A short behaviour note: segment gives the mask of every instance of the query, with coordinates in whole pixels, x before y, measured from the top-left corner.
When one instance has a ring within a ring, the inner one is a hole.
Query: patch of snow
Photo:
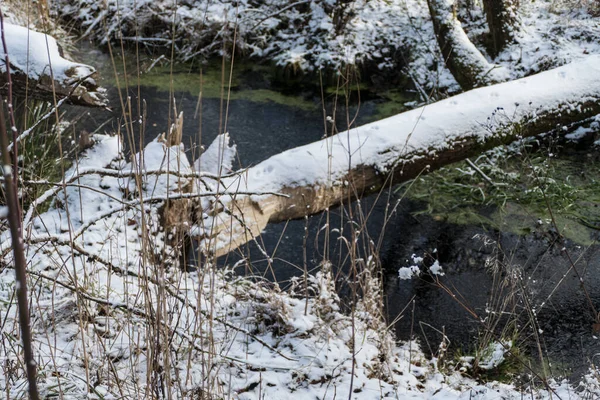
[[[443,276],[444,276],[444,273],[441,265],[440,265],[438,260],[435,260],[433,264],[429,267],[429,270],[432,275]]]
[[[424,260],[424,258],[420,256],[415,255],[417,254],[412,254],[411,257],[414,264],[419,264],[423,262]]]
[[[512,347],[512,341],[508,341],[500,343],[498,342],[491,343],[483,356],[479,362],[479,368],[486,370],[491,370],[497,368],[505,359],[505,355]]]
[[[218,136],[198,159],[194,165],[197,172],[212,174],[216,176],[226,175],[231,173],[237,152],[235,144],[231,144],[229,133],[225,133]]]
[[[413,266],[405,267],[401,267],[398,271],[398,273],[399,279],[404,280],[408,280],[420,275],[420,268],[415,265],[411,265]]]

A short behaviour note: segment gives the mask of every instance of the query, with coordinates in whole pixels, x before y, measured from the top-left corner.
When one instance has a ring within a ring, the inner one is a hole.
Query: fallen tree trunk
[[[203,252],[217,256],[225,254],[258,235],[268,223],[304,217],[349,200],[378,191],[383,187],[412,179],[421,174],[464,159],[496,146],[550,131],[558,127],[582,121],[600,113],[600,56],[590,56],[586,60],[526,78],[470,91],[445,100],[354,129],[323,140],[278,154],[239,174],[218,180],[209,190],[224,193],[200,204],[200,212],[191,233],[202,245]],[[218,165],[228,164],[234,153],[223,135],[217,147],[222,155]]]
[[[436,37],[446,65],[463,90],[470,90],[474,88],[499,83],[508,80],[508,73],[504,68],[488,62],[481,53],[468,38],[456,16],[454,8],[455,0],[427,0]]]
[[[52,102],[66,98],[70,104],[97,107],[103,107],[107,105],[107,101],[104,89],[98,86],[95,81],[96,70],[91,66],[72,62],[63,58],[55,39],[48,35],[32,31],[24,27],[5,23],[4,28],[13,90],[13,94],[22,98],[36,98]],[[6,54],[0,45],[0,93],[6,93],[8,89],[8,80],[6,74]]]

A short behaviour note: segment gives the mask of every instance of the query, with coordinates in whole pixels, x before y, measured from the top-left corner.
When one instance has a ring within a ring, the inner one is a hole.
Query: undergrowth
[[[61,180],[65,170],[70,167],[77,154],[82,148],[81,135],[76,133],[72,124],[64,119],[64,115],[55,112],[54,107],[47,101],[31,100],[19,102],[15,109],[17,129],[20,134],[27,133],[18,139],[16,148],[19,166],[19,195],[22,207],[27,208],[31,202],[38,198],[56,182]],[[43,207],[38,211],[43,212]],[[57,116],[60,122],[57,123]]]

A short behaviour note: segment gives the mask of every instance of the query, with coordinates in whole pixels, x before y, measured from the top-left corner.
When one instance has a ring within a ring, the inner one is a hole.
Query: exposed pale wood
[[[169,249],[173,249],[174,254],[163,254],[163,261],[170,262],[179,259],[185,259],[187,249],[185,244],[188,235],[189,225],[189,219],[192,212],[193,202],[187,199],[170,199],[165,201],[160,210],[161,220],[161,226],[168,232],[166,240]],[[164,144],[166,149],[174,147],[176,148],[181,147],[183,131],[183,112],[180,112],[177,118],[170,128],[167,134],[161,135],[158,140]],[[194,179],[172,176],[179,188],[178,194],[189,194],[194,192]],[[185,157],[185,154],[178,154],[174,150],[172,155],[167,149],[166,159],[171,158]]]

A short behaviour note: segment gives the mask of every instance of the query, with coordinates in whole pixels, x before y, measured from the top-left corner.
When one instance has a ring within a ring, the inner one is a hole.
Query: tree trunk
[[[342,34],[348,21],[354,16],[354,11],[352,6],[353,0],[336,0],[335,4],[333,7],[333,16],[332,18],[334,26],[335,32],[337,35]]]
[[[261,232],[268,223],[304,217],[403,181],[412,179],[419,175],[478,154],[488,149],[584,120],[600,113],[600,56],[591,56],[586,60],[526,78],[470,91],[442,101],[342,133],[330,138],[278,154],[235,176],[224,178],[219,181],[221,195],[201,204],[201,210],[192,230],[205,252],[216,256],[225,254],[250,240]],[[225,153],[231,149],[220,146]]]
[[[470,41],[456,17],[453,0],[428,0],[428,4],[436,37],[446,65],[463,90],[469,90],[474,88],[498,83],[507,80],[508,74],[502,67],[489,63],[477,48]]]
[[[508,44],[514,40],[514,31],[517,25],[517,18],[516,14],[519,3],[519,0],[483,0],[483,5],[490,33],[490,44],[489,49],[491,57],[496,57],[505,47]]]

